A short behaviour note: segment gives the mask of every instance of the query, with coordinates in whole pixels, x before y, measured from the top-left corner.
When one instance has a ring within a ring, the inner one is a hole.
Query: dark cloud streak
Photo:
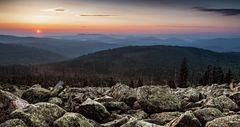
[[[240,7],[240,0],[86,0],[84,1],[89,1],[95,3],[104,3],[116,5],[134,6],[142,6],[159,7],[168,7],[183,8],[196,6],[205,7],[224,8],[222,7],[231,8],[236,8]]]
[[[213,9],[201,7],[193,7],[193,9],[205,12],[212,12],[224,15],[225,16],[231,16],[240,15],[240,9]]]
[[[58,8],[54,10],[57,12],[64,12],[66,10],[62,8]]]

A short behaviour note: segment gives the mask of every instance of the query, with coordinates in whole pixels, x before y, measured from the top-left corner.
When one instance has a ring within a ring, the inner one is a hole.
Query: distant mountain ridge
[[[174,75],[179,69],[181,63],[184,57],[187,58],[188,63],[191,70],[195,70],[195,72],[202,73],[206,69],[208,65],[214,65],[222,67],[226,69],[231,68],[240,68],[240,53],[219,53],[207,50],[196,48],[189,47],[169,46],[161,46],[131,46],[102,51],[87,55],[82,56],[74,59],[48,65],[54,70],[65,68],[67,70],[79,72],[84,73],[88,73],[110,75],[112,74],[131,77],[132,76],[140,77],[143,76],[152,76],[156,78],[161,75],[162,79],[166,79]]]
[[[192,46],[200,48],[208,49],[213,51],[222,52],[240,52],[240,38],[217,38],[213,39],[206,39],[194,41],[191,45],[188,46]]]
[[[218,52],[240,52],[240,38],[224,38],[202,39],[185,39],[174,37],[176,38],[162,38],[158,36],[148,35],[141,36],[125,35],[119,35],[97,34],[89,34],[81,33],[71,36],[52,36],[39,38],[35,37],[19,37],[7,35],[0,35],[0,42],[5,43],[23,44],[24,45],[43,49],[47,50],[63,55],[70,57],[76,57],[90,53],[102,50],[126,46],[144,46],[157,45],[178,46],[184,46],[200,48],[206,49]]]
[[[23,64],[28,64],[26,65],[33,64],[44,64],[54,62],[63,61],[61,60],[66,60],[66,57],[53,53],[52,52],[36,48],[13,44],[1,44],[0,42],[0,65],[4,65]]]
[[[0,35],[0,43],[9,44],[14,44],[21,45],[25,47],[33,48],[50,52],[60,56],[65,56],[69,58],[73,58],[103,50],[112,49],[120,47],[129,46],[146,46],[155,45],[178,46],[183,46],[200,48],[214,51],[219,52],[240,52],[240,44],[239,42],[240,38],[221,38],[211,39],[191,40],[176,38],[167,38],[163,39],[156,36],[118,36],[114,35],[96,34],[86,34],[82,33],[74,36],[67,36],[62,38],[56,37],[57,38],[49,37],[44,38],[32,37],[19,37],[7,35]],[[234,53],[237,54],[239,53]]]
[[[202,48],[218,52],[240,52],[240,37],[236,38],[237,37],[231,38],[219,38],[199,39],[191,39],[191,37],[187,38],[187,37],[183,38],[179,37],[163,37],[156,35],[141,35],[143,36],[137,35],[123,35],[93,34],[87,34],[81,33],[76,35],[70,36],[62,36],[64,37],[59,36],[54,38],[65,39],[84,40],[99,41],[112,44],[119,44],[125,46],[141,46],[158,45],[179,46],[188,46],[193,47]]]
[[[61,55],[66,56],[71,58],[76,57],[90,53],[91,53],[102,50],[119,47],[121,46],[117,44],[112,44],[104,43],[100,41],[92,41],[87,40],[83,41],[77,40],[57,39],[51,38],[47,38],[27,37],[20,37],[5,35],[0,35],[0,41],[1,43],[10,44],[17,44],[26,46],[33,47],[41,49],[50,51]]]

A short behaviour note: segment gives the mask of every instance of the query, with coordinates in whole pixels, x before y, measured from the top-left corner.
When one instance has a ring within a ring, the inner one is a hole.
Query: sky
[[[212,34],[215,35],[240,35],[240,0],[0,0],[0,34],[29,35],[49,35],[54,34],[69,35],[79,33],[98,33],[131,34],[175,34],[206,35]]]

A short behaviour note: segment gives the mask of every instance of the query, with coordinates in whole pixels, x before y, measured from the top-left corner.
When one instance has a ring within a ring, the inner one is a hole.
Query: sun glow
[[[43,32],[39,29],[38,28],[35,32],[38,34],[42,33]]]

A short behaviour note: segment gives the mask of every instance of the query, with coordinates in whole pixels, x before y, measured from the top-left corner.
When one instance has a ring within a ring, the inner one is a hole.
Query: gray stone
[[[131,110],[127,113],[131,114],[131,116],[139,120],[144,119],[148,117],[148,114],[145,112],[141,110]]]
[[[69,113],[71,112],[65,114],[54,122],[54,127],[94,127],[85,117],[78,113]]]
[[[98,98],[93,99],[98,102],[113,102],[114,100],[114,98],[106,95],[105,96]]]
[[[123,102],[103,102],[102,104],[106,107],[108,111],[121,110],[123,112],[125,112],[131,108],[125,103]]]
[[[152,119],[158,121],[159,124],[162,125],[166,125],[164,124],[168,123],[176,118],[180,117],[182,113],[178,112],[161,112],[163,113],[158,113],[150,115],[150,119]]]
[[[30,103],[34,103],[33,104],[35,103],[42,102],[47,102],[50,97],[51,97],[51,92],[47,89],[39,87],[33,87],[35,88],[31,88],[27,90],[22,94],[22,98],[26,100]]]
[[[203,100],[203,95],[196,89],[191,88],[191,89],[188,90],[186,96],[188,97],[188,101],[192,102],[196,102],[201,100],[202,98]]]
[[[240,125],[240,115],[231,115],[233,116],[228,116],[217,118],[207,123],[205,127],[239,127]]]
[[[55,97],[51,97],[53,98],[49,98],[48,102],[54,104],[61,106],[63,103],[61,98]]]
[[[24,108],[29,105],[28,102],[6,91],[0,90],[0,123],[4,121],[8,118],[11,113],[12,112],[17,109],[21,109]]]
[[[82,114],[86,117],[97,121],[97,122],[101,122],[101,121],[109,116],[110,116],[110,114],[104,106],[100,103],[89,98],[87,100],[80,105],[76,107],[75,111]]]
[[[235,92],[230,94],[230,99],[231,99],[237,104],[240,106],[240,92]]]
[[[128,122],[129,118],[127,116],[119,119],[117,119],[115,120],[101,125],[104,127],[119,127],[124,124]]]
[[[58,95],[64,88],[64,82],[63,81],[59,81],[55,86],[51,92],[51,95],[55,97],[55,96],[59,96]]]
[[[137,119],[133,117],[129,119],[129,121],[121,126],[119,127],[135,127],[135,124],[140,120],[137,120]]]
[[[148,113],[155,113],[167,111],[176,111],[180,109],[181,103],[181,99],[180,99],[173,93],[168,89],[155,86],[144,86],[139,88],[138,88],[137,92],[138,96],[138,101],[141,106],[145,112],[146,111]]]
[[[202,126],[200,122],[194,115],[191,111],[188,111],[186,112],[179,117],[173,120],[169,123],[168,122],[167,126],[172,127],[200,127]]]
[[[117,85],[112,86],[110,90],[107,93],[108,95],[112,97],[118,101],[122,101],[126,103],[127,105],[132,106],[133,106],[134,103],[137,99],[136,91],[132,88],[129,87],[129,86],[119,83],[115,84]]]
[[[222,111],[224,110],[222,109],[236,110],[240,109],[239,108],[237,104],[232,100],[224,95],[214,98],[212,98],[207,101],[205,105],[207,107],[212,107],[217,108]]]
[[[137,122],[134,127],[164,127],[156,124],[155,124],[147,122],[143,120],[141,120]]]
[[[60,107],[54,104],[43,102],[40,103],[32,104],[20,110],[15,110],[15,111],[11,113],[10,117],[16,119],[20,119],[26,123],[28,125],[26,126],[37,127],[50,127],[56,119],[60,118],[60,117],[66,113],[66,111]]]
[[[27,126],[22,120],[18,119],[10,119],[10,120],[3,122],[5,123],[0,124],[0,127],[27,127]]]
[[[204,125],[208,122],[214,119],[219,117],[223,117],[224,116],[222,112],[219,110],[215,108],[203,108],[205,109],[200,109],[195,111],[194,114],[202,124],[203,125]]]

